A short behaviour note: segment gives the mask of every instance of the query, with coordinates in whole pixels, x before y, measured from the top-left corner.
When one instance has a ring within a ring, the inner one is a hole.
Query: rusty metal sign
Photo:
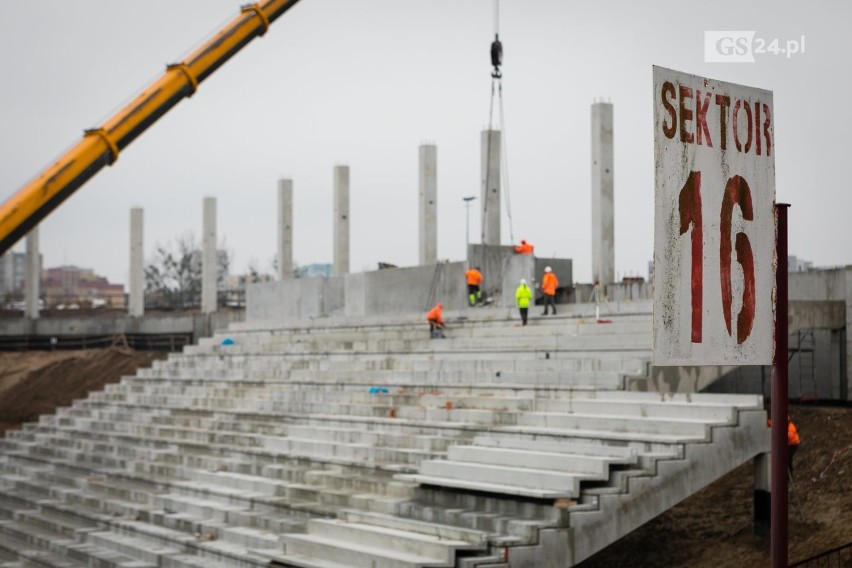
[[[659,67],[653,67],[654,106],[655,208],[653,365],[769,365],[773,362],[775,309],[775,157],[773,92],[714,80]]]

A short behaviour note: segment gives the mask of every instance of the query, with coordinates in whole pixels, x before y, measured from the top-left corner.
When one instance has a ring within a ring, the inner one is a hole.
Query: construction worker
[[[793,457],[800,444],[800,439],[796,427],[788,414],[788,469],[791,476],[793,472]]]
[[[791,476],[793,472],[793,457],[797,450],[800,444],[800,438],[796,427],[788,414],[787,442],[788,440],[788,470]],[[772,419],[767,419],[767,426],[771,427],[772,423]]]
[[[467,270],[465,274],[467,282],[469,302],[470,306],[473,307],[482,300],[481,284],[483,279],[483,277],[478,266]]]
[[[439,338],[446,338],[443,332],[444,322],[442,315],[442,303],[438,303],[427,313],[426,318],[430,325],[430,339]]]
[[[548,315],[548,307],[552,305],[553,315],[556,315],[556,304],[555,300],[556,296],[556,292],[558,285],[558,280],[556,276],[552,271],[551,266],[546,266],[541,284],[541,288],[543,295],[544,310],[542,315]]]
[[[532,291],[527,284],[526,279],[521,279],[520,284],[516,290],[515,294],[517,306],[518,306],[523,326],[527,325],[528,306],[532,298]]]
[[[518,254],[527,255],[532,255],[534,250],[534,246],[526,241],[522,239],[519,245],[514,246],[514,252]]]

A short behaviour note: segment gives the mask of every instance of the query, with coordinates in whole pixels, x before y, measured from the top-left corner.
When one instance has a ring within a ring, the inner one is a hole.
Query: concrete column
[[[481,223],[482,239],[480,244],[489,245],[501,245],[501,214],[500,178],[501,132],[496,130],[486,130],[481,132],[481,210],[482,214]]]
[[[771,453],[761,453],[754,457],[753,466],[754,491],[753,496],[754,524],[754,531],[756,535],[766,536],[770,534],[771,526],[770,528],[771,513],[770,509],[771,501]]]
[[[591,110],[592,186],[592,280],[603,285],[614,283],[615,279],[614,256],[614,213],[613,190],[614,186],[613,153],[613,108],[611,103],[593,103]]]
[[[426,144],[419,146],[419,265],[430,265],[437,263],[437,150],[435,145]]]
[[[333,275],[340,276],[349,273],[349,186],[350,174],[348,166],[339,165],[334,167],[334,193],[333,197],[334,207],[333,260]]]
[[[32,319],[38,319],[39,315],[39,304],[41,269],[41,260],[39,252],[39,227],[35,226],[27,235],[26,240],[26,254],[27,261],[25,297],[25,317]]]
[[[144,315],[144,294],[145,288],[144,273],[143,208],[131,208],[130,217],[130,262],[128,314],[132,317],[140,317]]]
[[[293,278],[293,231],[292,227],[293,217],[293,189],[292,180],[286,179],[280,179],[278,185],[278,254],[277,258],[278,270],[278,280],[284,280]]]
[[[216,245],[217,241],[216,228],[216,197],[205,197],[203,201],[202,256],[202,291],[201,305],[202,313],[214,313],[217,308],[217,254]]]

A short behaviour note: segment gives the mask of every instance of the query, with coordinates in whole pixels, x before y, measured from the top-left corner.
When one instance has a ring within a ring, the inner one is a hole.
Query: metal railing
[[[846,544],[824,552],[807,559],[789,565],[789,568],[848,568],[852,567],[852,542]]]

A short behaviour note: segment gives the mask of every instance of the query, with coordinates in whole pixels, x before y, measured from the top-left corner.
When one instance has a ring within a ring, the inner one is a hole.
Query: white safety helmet
[[[547,273],[552,272],[552,270],[550,266],[546,266],[544,270]]]
[[[527,283],[526,279],[522,278],[520,281],[521,286],[522,285],[526,285]]]

